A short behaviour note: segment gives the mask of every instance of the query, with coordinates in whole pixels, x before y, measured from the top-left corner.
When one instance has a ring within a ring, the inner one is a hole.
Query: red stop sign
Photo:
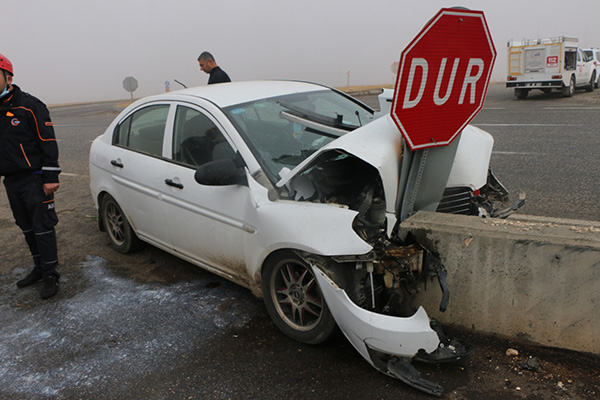
[[[483,12],[459,9],[442,9],[429,22],[401,54],[400,65],[397,76],[391,115],[412,150],[448,145],[476,115],[483,106],[496,53]]]

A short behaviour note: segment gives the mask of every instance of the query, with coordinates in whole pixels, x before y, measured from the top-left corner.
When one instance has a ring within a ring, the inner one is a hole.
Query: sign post
[[[123,88],[127,91],[131,93],[131,100],[133,100],[133,93],[138,87],[138,83],[137,81],[134,77],[130,76],[124,79],[123,84]]]
[[[482,108],[496,55],[496,51],[483,12],[463,9],[442,9],[432,18],[401,54],[396,83],[391,115],[404,137],[411,150],[449,145]]]

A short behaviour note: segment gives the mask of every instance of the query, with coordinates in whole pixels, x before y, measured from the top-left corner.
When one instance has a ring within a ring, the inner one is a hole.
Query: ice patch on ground
[[[129,381],[174,362],[197,346],[206,345],[217,333],[233,324],[238,325],[246,323],[256,305],[237,300],[227,293],[227,284],[215,289],[207,289],[204,281],[182,283],[171,285],[143,284],[114,275],[107,267],[107,261],[99,257],[89,256],[81,264],[84,277],[90,284],[84,291],[69,299],[42,303],[26,311],[5,305],[0,306],[0,398],[51,398],[57,396],[64,390],[123,380]],[[228,307],[219,307],[226,302]]]

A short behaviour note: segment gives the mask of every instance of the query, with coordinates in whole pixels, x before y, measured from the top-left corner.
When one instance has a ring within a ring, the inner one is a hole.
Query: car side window
[[[216,125],[204,114],[198,110],[183,106],[178,106],[176,112],[172,148],[172,159],[190,166],[197,167],[211,161],[225,159],[235,159],[236,155],[234,150],[227,141],[225,137]]]
[[[113,144],[118,145],[155,156],[162,156],[163,141],[166,123],[169,109],[169,105],[163,104],[146,107],[133,113],[117,126],[113,140]]]

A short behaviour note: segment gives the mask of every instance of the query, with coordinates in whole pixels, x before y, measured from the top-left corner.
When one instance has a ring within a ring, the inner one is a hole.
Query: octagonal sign
[[[476,115],[483,106],[496,53],[483,12],[460,9],[442,9],[429,22],[401,54],[399,70],[397,75],[391,115],[412,150],[448,145]]]

